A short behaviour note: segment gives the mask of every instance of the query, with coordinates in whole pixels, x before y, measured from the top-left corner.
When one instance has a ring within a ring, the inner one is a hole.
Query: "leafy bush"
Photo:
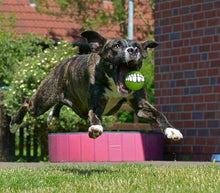
[[[117,120],[118,123],[133,123],[134,121],[134,112],[130,111],[120,111],[122,110],[118,111],[118,115]]]
[[[57,46],[52,46],[35,56],[25,58],[23,61],[19,62],[19,66],[16,70],[16,75],[11,83],[7,94],[6,101],[6,105],[8,109],[10,115],[15,114],[23,102],[25,98],[30,98],[37,88],[40,83],[52,69],[62,61],[62,60],[73,57],[77,50],[77,49],[72,47],[72,45],[64,41],[59,42]],[[53,127],[53,132],[59,131],[60,132],[78,131],[82,131],[87,130],[88,126],[87,121],[80,118],[70,109],[64,106],[61,111],[61,115],[59,121],[56,121]],[[40,128],[47,129],[46,122],[46,118],[48,114],[46,114],[41,116],[36,119],[31,117],[27,115],[23,122],[23,127]],[[105,117],[103,126],[107,126],[114,121],[114,117]]]
[[[148,50],[148,57],[143,61],[143,65],[141,69],[141,73],[144,75],[146,84],[145,83],[146,90],[147,88],[148,97],[148,101],[153,104],[154,102],[154,66],[155,68],[154,61],[154,50],[150,50],[149,52]]]
[[[13,76],[17,68],[20,64],[20,62],[29,56],[33,56],[42,51],[42,47],[38,45],[40,42],[44,42],[49,45],[53,43],[53,41],[49,39],[37,37],[36,35],[31,34],[27,34],[23,36],[19,36],[16,31],[7,31],[1,28],[0,29],[0,49],[1,47],[0,56],[0,87],[9,85],[13,78]]]

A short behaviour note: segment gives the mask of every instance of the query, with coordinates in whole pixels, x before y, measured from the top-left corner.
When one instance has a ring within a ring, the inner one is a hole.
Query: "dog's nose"
[[[127,52],[131,55],[138,53],[137,52],[137,48],[133,48],[131,47],[127,49]]]

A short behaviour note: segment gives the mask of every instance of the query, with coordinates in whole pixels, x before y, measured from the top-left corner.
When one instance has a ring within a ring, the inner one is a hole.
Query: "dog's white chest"
[[[106,88],[105,90],[105,94],[104,95],[107,100],[107,102],[103,113],[104,115],[110,112],[118,103],[120,101],[124,98],[125,98],[130,95],[127,95],[123,94],[120,92],[118,87],[113,80],[114,79],[109,78],[110,85],[110,89]]]

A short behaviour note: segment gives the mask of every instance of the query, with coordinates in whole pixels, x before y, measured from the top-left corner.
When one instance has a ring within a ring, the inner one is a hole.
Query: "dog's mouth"
[[[119,90],[122,94],[127,94],[131,93],[131,90],[130,89],[126,87],[125,82],[125,78],[128,73],[129,72],[137,69],[134,69],[136,68],[131,69],[127,67],[127,64],[122,64],[118,66],[117,71],[117,82]]]

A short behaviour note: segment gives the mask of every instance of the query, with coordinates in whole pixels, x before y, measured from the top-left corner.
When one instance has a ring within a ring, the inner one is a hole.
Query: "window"
[[[29,0],[30,5],[31,7],[35,7],[36,5],[34,0]]]

